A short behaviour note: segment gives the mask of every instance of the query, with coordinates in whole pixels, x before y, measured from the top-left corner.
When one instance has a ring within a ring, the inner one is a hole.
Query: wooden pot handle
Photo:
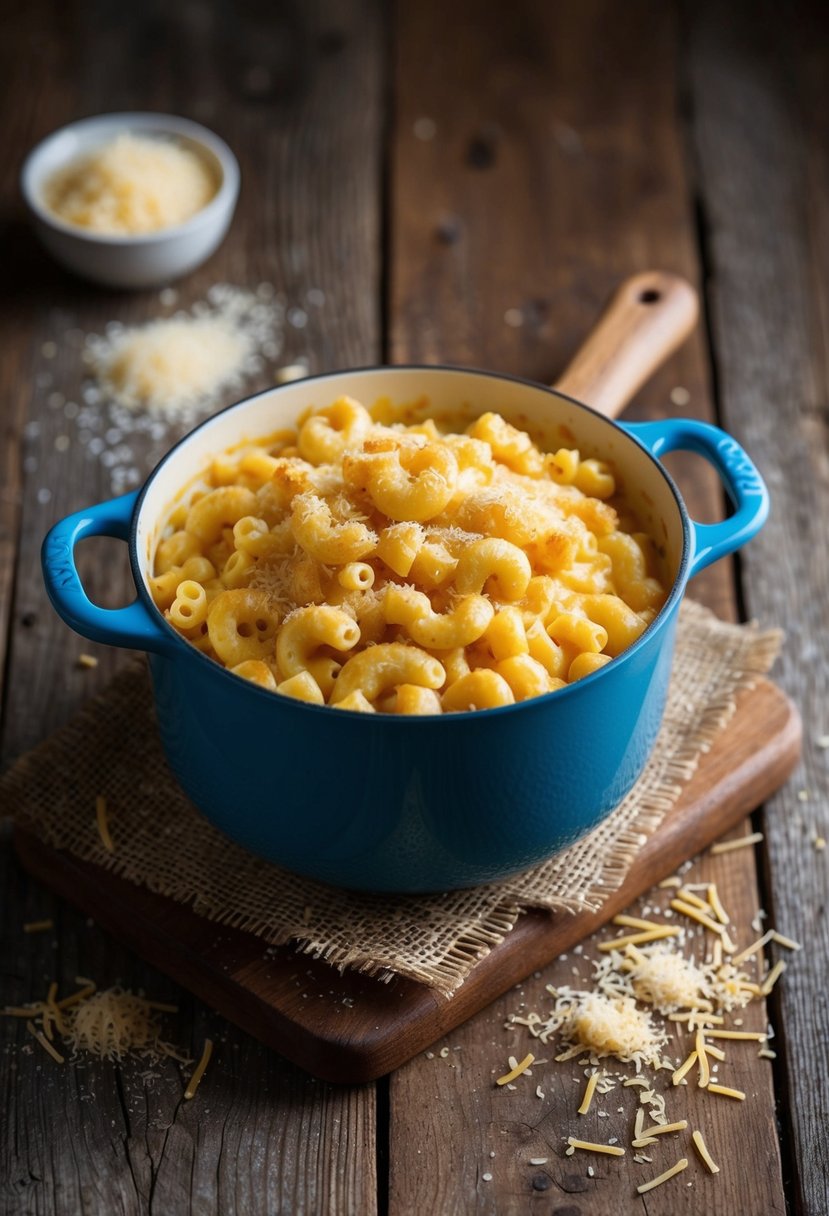
[[[558,390],[586,404],[609,418],[616,418],[641,386],[687,337],[696,322],[699,308],[697,292],[683,277],[653,269],[628,278],[615,292],[594,328],[554,386]]]

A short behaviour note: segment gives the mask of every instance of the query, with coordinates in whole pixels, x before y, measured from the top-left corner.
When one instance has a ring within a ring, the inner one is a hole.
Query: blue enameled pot
[[[142,490],[73,514],[53,527],[43,544],[43,570],[50,599],[63,620],[88,639],[148,651],[163,746],[173,772],[198,809],[227,836],[288,869],[343,887],[376,891],[421,892],[464,887],[504,877],[550,856],[583,835],[609,813],[636,781],[656,740],[666,699],[679,605],[688,580],[710,563],[742,546],[762,525],[768,512],[768,494],[754,465],[736,442],[719,429],[695,420],[617,424],[552,389],[513,378],[457,368],[392,367],[334,373],[285,385],[244,401],[206,420],[162,459]],[[414,413],[468,418],[493,409],[534,434],[550,451],[566,445],[610,461],[643,526],[662,546],[673,587],[663,610],[636,643],[599,671],[559,691],[509,707],[435,717],[367,715],[315,706],[275,695],[231,674],[184,641],[156,610],[147,587],[152,555],[177,494],[194,481],[217,452],[291,424],[307,405],[326,405],[344,393],[370,404],[382,397],[416,404]],[[138,595],[131,605],[111,611],[91,604],[81,584],[72,554],[78,541],[94,534],[126,540]],[[727,520],[710,526],[693,522],[659,457],[676,448],[698,452],[718,470],[735,510]]]

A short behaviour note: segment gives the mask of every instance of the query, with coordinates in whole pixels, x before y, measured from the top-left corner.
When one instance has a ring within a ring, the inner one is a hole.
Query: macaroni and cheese
[[[556,690],[599,669],[638,638],[665,602],[666,593],[653,540],[639,528],[618,490],[612,467],[567,447],[549,453],[498,414],[486,413],[460,433],[440,430],[433,419],[406,425],[345,396],[325,407],[306,411],[295,429],[217,456],[194,492],[174,508],[156,551],[150,586],[156,605],[181,636],[232,672],[278,694],[317,704],[369,713],[432,714],[504,706]]]

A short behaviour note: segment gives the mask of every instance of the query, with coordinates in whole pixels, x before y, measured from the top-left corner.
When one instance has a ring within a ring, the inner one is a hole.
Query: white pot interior
[[[680,565],[683,542],[682,518],[670,484],[657,463],[632,439],[606,419],[536,385],[462,369],[385,367],[359,371],[345,371],[284,385],[244,401],[211,418],[186,437],[152,477],[144,499],[137,531],[137,551],[145,581],[150,573],[152,557],[171,510],[187,494],[193,492],[212,458],[221,452],[264,437],[293,423],[307,406],[326,406],[344,394],[354,397],[369,408],[382,398],[389,398],[394,406],[405,407],[405,421],[431,416],[451,430],[461,430],[472,418],[494,410],[531,434],[545,451],[577,447],[583,456],[603,459],[612,463],[619,486],[644,530],[651,534],[664,554],[666,576],[674,582]]]

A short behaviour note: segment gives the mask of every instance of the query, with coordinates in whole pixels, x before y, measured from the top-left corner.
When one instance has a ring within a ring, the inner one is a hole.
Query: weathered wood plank
[[[825,852],[815,851],[814,839],[829,836],[829,753],[815,741],[829,733],[829,669],[825,660],[829,643],[829,553],[826,542],[829,511],[829,424],[827,419],[829,234],[827,128],[829,42],[825,8],[795,6],[782,27],[774,6],[707,6],[693,33],[691,58],[695,145],[701,171],[708,232],[713,329],[720,368],[720,395],[725,424],[754,454],[774,496],[770,523],[742,559],[747,612],[785,627],[788,635],[778,677],[799,705],[806,725],[802,773],[770,803],[765,819],[767,903],[781,929],[805,943],[774,1004],[774,1018],[791,1065],[782,1076],[783,1135],[789,1136],[797,1211],[816,1214],[829,1210],[829,1173],[823,1132],[829,1089],[824,1069],[805,1069],[797,1062],[825,1058],[829,1013],[823,996],[829,948],[825,911],[829,890]]]
[[[244,180],[240,208],[226,244],[207,266],[176,287],[179,305],[187,307],[220,280],[247,287],[271,282],[295,312],[287,322],[281,362],[305,357],[313,368],[375,362],[380,356],[380,132],[384,42],[382,10],[370,0],[341,0],[336,4],[142,5],[129,11],[111,2],[59,6],[39,0],[17,11],[4,28],[3,51],[19,87],[7,112],[8,161],[17,168],[27,147],[61,121],[104,110],[152,108],[191,115],[220,131],[239,155]],[[62,1069],[29,1045],[20,1023],[1,1019],[0,1086],[5,1114],[0,1127],[0,1208],[5,1212],[301,1212],[376,1210],[375,1090],[334,1090],[315,1082],[192,1001],[20,874],[5,846],[0,856],[2,1001],[34,998],[54,976],[66,991],[76,973],[144,989],[179,1002],[173,1036],[197,1056],[206,1033],[216,1039],[217,1055],[194,1103],[181,1103],[183,1071],[171,1064],[155,1067],[83,1063]],[[107,469],[84,453],[62,403],[82,402],[79,333],[101,332],[107,321],[138,322],[163,312],[157,292],[131,296],[94,290],[62,274],[39,251],[15,217],[14,239],[22,298],[3,292],[3,384],[12,386],[14,406],[5,414],[17,443],[24,411],[26,477],[2,754],[9,760],[66,718],[78,701],[107,680],[122,656],[77,639],[53,614],[43,592],[37,555],[42,535],[59,515],[111,495]],[[91,593],[112,604],[130,593],[127,566],[114,541],[107,555],[80,556]],[[175,431],[160,440],[134,444],[134,462],[143,477]],[[36,939],[22,936],[23,921],[53,914],[57,933]],[[101,659],[97,671],[75,671],[77,652],[91,650]],[[13,503],[0,525],[16,532]],[[250,381],[251,391],[268,384],[265,372]],[[16,461],[12,442],[1,459]]]
[[[518,2],[505,17],[462,2],[449,13],[435,2],[399,11],[396,111],[392,185],[391,348],[394,359],[477,363],[550,381],[571,355],[619,278],[652,265],[697,278],[698,260],[683,137],[677,114],[680,67],[677,16],[671,6],[591,4],[549,6]],[[526,1008],[546,1008],[544,985],[574,983],[572,954],[450,1035],[447,1059],[420,1057],[391,1077],[391,1212],[396,1216],[428,1210],[508,1213],[549,1210],[605,1213],[643,1210],[634,1187],[680,1156],[666,1148],[651,1169],[625,1162],[565,1158],[561,1138],[577,1132],[574,1096],[584,1071],[575,1064],[547,1065],[513,1093],[494,1089],[493,1076],[505,1070],[507,1054],[521,1055],[516,1032],[504,1033],[503,1021],[522,1001]],[[701,1125],[724,1161],[742,1161],[741,1168],[711,1180],[692,1162],[687,1178],[647,1196],[648,1213],[784,1211],[770,1068],[749,1051],[734,1064],[754,1099],[736,1114],[691,1088],[668,1107]],[[654,417],[670,412],[713,418],[704,338],[701,331],[649,385],[631,413]],[[704,860],[695,874],[718,883],[737,923],[747,924],[759,908],[754,863],[748,852]],[[715,481],[691,461],[679,467],[680,484],[695,515],[716,517],[722,496]],[[736,613],[731,572],[723,563],[690,591],[725,617]],[[629,1142],[634,1106],[629,1091],[604,1107],[612,1117],[590,1123],[591,1135]],[[548,1157],[544,1167],[530,1167],[531,1157]],[[539,1080],[546,1098],[534,1097]]]

